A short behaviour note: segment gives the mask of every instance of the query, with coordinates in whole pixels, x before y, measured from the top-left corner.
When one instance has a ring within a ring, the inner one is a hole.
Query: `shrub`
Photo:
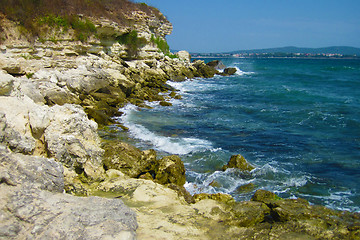
[[[120,36],[116,39],[119,43],[125,45],[127,48],[128,57],[131,59],[131,58],[135,58],[138,54],[138,52],[139,48],[144,46],[147,42],[145,38],[139,38],[138,35],[137,31],[133,30]]]
[[[155,38],[152,34],[151,41],[157,45],[157,46],[165,55],[170,53],[170,49],[168,43],[163,39],[159,37]]]

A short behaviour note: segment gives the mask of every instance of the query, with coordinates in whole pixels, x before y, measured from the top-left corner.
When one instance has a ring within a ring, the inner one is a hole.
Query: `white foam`
[[[255,73],[253,72],[247,72],[243,71],[239,68],[235,66],[233,67],[237,70],[235,74],[236,75],[241,76],[246,75],[250,75]]]
[[[136,111],[137,107],[130,104],[125,107],[121,110],[125,113],[119,118],[128,129],[131,135],[135,138],[153,145],[155,149],[166,152],[171,154],[175,154],[182,155],[187,154],[191,152],[197,152],[202,151],[209,150],[213,149],[211,142],[202,139],[194,138],[188,138],[168,137],[159,135],[151,131],[145,127],[139,124],[133,123],[130,119],[132,111]]]

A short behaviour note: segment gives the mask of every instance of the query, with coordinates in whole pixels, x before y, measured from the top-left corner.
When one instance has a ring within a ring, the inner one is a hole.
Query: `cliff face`
[[[112,118],[121,115],[119,109],[129,103],[146,108],[146,101],[157,101],[164,106],[172,105],[167,100],[181,97],[166,81],[180,81],[197,77],[213,77],[217,70],[201,61],[190,62],[190,55],[185,51],[178,52],[175,59],[169,54],[165,36],[171,33],[172,25],[154,8],[121,0],[93,1],[56,0],[46,1],[4,0],[8,5],[21,2],[39,2],[45,4],[44,9],[30,8],[30,19],[18,18],[12,15],[1,15],[0,76],[0,239],[64,239],[137,239],[192,239],[355,239],[360,237],[359,215],[334,211],[320,207],[311,206],[304,200],[283,200],[268,192],[260,192],[252,201],[236,203],[230,196],[222,194],[191,196],[183,186],[185,179],[185,167],[178,156],[167,156],[159,159],[154,150],[142,151],[125,143],[100,139],[98,132],[99,125],[112,137],[108,125],[115,131],[127,130]],[[53,10],[60,3],[67,4],[54,15],[44,11],[50,8],[49,3],[54,3]],[[91,12],[88,3],[100,4],[98,10]],[[105,7],[100,2],[113,3],[121,9]],[[78,197],[73,195],[105,197]]]
[[[50,50],[55,54],[60,53],[65,49],[79,55],[88,53],[99,54],[103,52],[114,58],[123,59],[147,59],[160,58],[169,53],[168,49],[162,49],[159,43],[167,45],[165,37],[172,33],[172,25],[161,12],[154,8],[143,4],[137,4],[126,1],[118,1],[114,6],[110,5],[105,5],[103,11],[95,12],[89,12],[89,9],[83,6],[77,6],[76,3],[81,1],[76,1],[72,4],[69,0],[66,5],[61,7],[62,11],[48,10],[40,10],[36,15],[29,19],[19,19],[11,15],[7,15],[5,11],[0,12],[0,43],[9,47],[7,48],[23,48],[27,46],[33,48],[33,52],[38,55]],[[72,10],[77,7],[81,8],[76,11]],[[68,8],[70,12],[63,13]],[[112,10],[108,9],[110,7],[116,8]]]

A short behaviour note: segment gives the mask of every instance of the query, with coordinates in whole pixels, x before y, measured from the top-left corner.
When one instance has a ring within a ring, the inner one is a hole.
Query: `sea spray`
[[[360,87],[360,62],[356,60],[249,59],[248,59],[224,59],[225,65],[238,67],[238,75],[226,77],[219,76],[209,79],[194,79],[183,82],[168,82],[182,94],[182,100],[172,100],[173,106],[166,108],[153,104],[153,109],[143,109],[139,111],[130,104],[121,120],[130,130],[130,135],[138,139],[144,148],[154,148],[166,154],[179,154],[184,162],[187,170],[187,183],[185,187],[192,193],[206,192],[211,193],[221,192],[231,194],[236,200],[249,200],[257,189],[265,189],[276,193],[285,198],[305,198],[312,203],[325,205],[332,208],[345,210],[360,211],[360,170],[359,140],[360,126],[360,101],[356,92]],[[241,154],[257,168],[247,174],[240,171],[221,171],[222,166],[227,163],[233,154]],[[248,186],[245,191],[241,190]]]

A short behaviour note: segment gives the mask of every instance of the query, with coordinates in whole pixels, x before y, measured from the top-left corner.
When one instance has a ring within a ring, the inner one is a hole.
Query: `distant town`
[[[208,58],[217,57],[228,58],[226,57],[243,58],[324,58],[347,59],[360,59],[360,48],[351,47],[345,46],[339,46],[320,48],[303,48],[295,47],[289,46],[291,47],[271,48],[265,49],[243,50],[235,51],[231,52],[215,53],[191,53],[192,57],[196,58],[197,57]]]
[[[227,58],[231,57],[236,58],[333,58],[340,59],[338,58],[347,59],[360,59],[360,56],[354,55],[347,55],[335,53],[238,53],[234,54],[228,53],[193,53],[190,55],[194,58]]]

